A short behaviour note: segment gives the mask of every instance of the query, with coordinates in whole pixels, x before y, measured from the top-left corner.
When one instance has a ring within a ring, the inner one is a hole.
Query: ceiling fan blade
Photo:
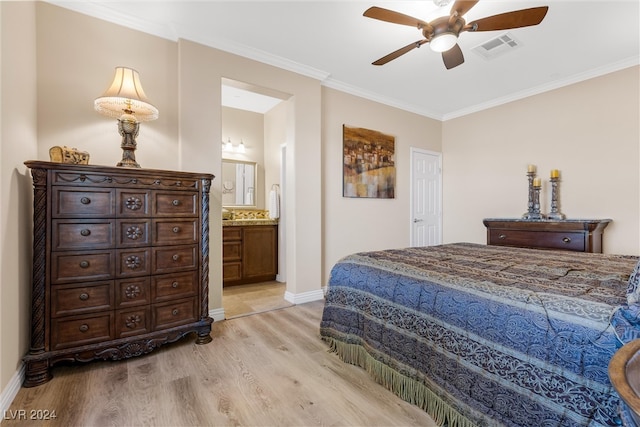
[[[451,69],[457,66],[462,64],[464,61],[464,57],[461,49],[457,43],[451,49],[442,53],[442,57],[446,68]]]
[[[457,0],[453,5],[450,12],[450,14],[453,16],[456,12],[458,16],[462,16],[466,14],[469,10],[477,4],[479,0],[471,1],[462,0]]]
[[[491,16],[470,22],[465,26],[465,30],[472,31],[486,31],[503,30],[537,25],[543,20],[548,10],[547,6],[533,8],[520,10]]]
[[[423,44],[428,42],[424,39],[412,43],[389,54],[379,59],[372,63],[374,65],[383,65],[416,48],[418,48]]]
[[[429,27],[428,23],[419,19],[390,10],[374,6],[366,10],[363,15],[367,17],[392,23],[420,28]]]

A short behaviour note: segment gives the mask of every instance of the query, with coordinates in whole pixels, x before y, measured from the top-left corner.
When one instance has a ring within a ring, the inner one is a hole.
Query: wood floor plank
[[[54,378],[48,383],[36,388],[20,389],[9,411],[40,409],[56,410],[57,419],[46,422],[40,421],[37,426],[363,426],[436,426],[430,417],[420,409],[403,401],[375,382],[361,368],[343,363],[320,338],[319,327],[323,305],[320,301],[217,322],[213,326],[213,341],[206,345],[196,345],[192,336],[144,356],[116,362],[95,362],[83,365],[60,366],[53,369]],[[35,424],[29,420],[8,419],[5,415],[2,426],[25,426]]]

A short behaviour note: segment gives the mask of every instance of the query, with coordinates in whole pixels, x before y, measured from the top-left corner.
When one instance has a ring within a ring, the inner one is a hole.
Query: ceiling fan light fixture
[[[433,3],[438,7],[442,7],[447,5],[453,0],[433,0]]]
[[[432,50],[436,52],[444,52],[450,50],[457,42],[457,37],[454,33],[448,32],[443,32],[433,37],[429,43]]]

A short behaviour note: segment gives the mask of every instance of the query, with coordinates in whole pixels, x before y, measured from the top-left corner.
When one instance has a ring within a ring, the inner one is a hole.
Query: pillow
[[[640,303],[640,260],[639,260],[629,278],[627,290],[627,301],[628,305]]]

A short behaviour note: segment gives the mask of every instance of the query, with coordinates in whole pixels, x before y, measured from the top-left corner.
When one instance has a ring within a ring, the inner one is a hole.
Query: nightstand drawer
[[[491,229],[489,233],[489,245],[498,245],[522,247],[530,247],[579,251],[585,251],[585,238],[584,233],[561,232],[547,231],[527,231],[519,230]]]
[[[113,281],[92,283],[91,286],[81,285],[52,285],[51,314],[54,317],[97,311],[108,310],[112,308],[114,298],[113,285]]]

